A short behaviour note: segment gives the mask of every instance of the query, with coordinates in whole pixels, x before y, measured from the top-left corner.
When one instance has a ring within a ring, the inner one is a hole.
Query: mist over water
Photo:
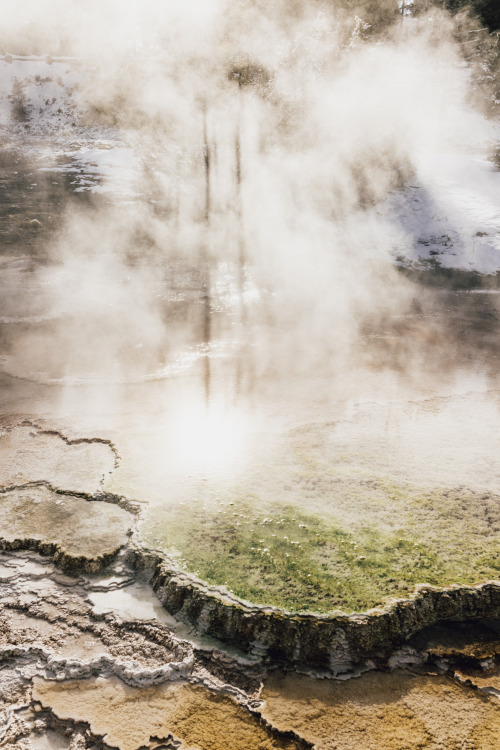
[[[432,271],[434,260],[477,281],[477,272],[500,270],[500,216],[494,205],[484,210],[482,198],[499,190],[500,181],[491,157],[499,133],[494,118],[488,118],[456,37],[455,19],[435,7],[429,14],[389,17],[382,4],[369,18],[334,3],[119,2],[82,3],[29,2],[6,16],[0,40],[4,55],[0,62],[4,234],[0,310],[4,400],[12,414],[30,412],[114,437],[123,461],[108,487],[159,506],[191,501],[203,480],[215,499],[220,491],[302,504],[305,509],[347,516],[337,489],[320,485],[308,499],[293,479],[310,459],[314,476],[333,466],[343,481],[363,482],[377,476],[421,486],[472,486],[498,491],[498,385],[497,296],[425,286],[409,272]]]

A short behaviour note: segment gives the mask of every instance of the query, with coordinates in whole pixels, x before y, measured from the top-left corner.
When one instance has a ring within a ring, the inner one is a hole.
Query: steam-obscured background
[[[273,433],[271,413],[296,423],[334,414],[344,399],[396,399],[467,391],[469,382],[497,389],[496,294],[500,260],[499,184],[497,167],[498,19],[493,4],[285,2],[43,2],[6,5],[0,37],[0,90],[2,191],[1,364],[11,408],[30,411],[41,396],[41,412],[74,415],[111,428],[121,410],[186,426],[188,447],[196,432],[206,434],[198,453],[205,453],[221,409],[230,433],[235,432],[234,407],[263,417],[258,430]],[[219,406],[203,427],[189,416],[213,402]],[[38,386],[36,399],[21,389]],[[183,430],[172,431],[174,444]]]

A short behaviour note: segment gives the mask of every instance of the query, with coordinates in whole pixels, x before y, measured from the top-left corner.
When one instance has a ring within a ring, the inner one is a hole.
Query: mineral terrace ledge
[[[120,506],[119,499],[105,495],[97,497],[55,490],[46,482],[33,482],[10,489],[0,490],[0,550],[34,550],[44,555],[53,555],[55,563],[65,571],[82,570],[88,572],[97,572],[107,565],[127,543],[136,519],[134,514]]]
[[[473,586],[456,585],[443,589],[425,585],[418,586],[413,596],[407,599],[390,600],[386,606],[357,614],[346,614],[336,611],[329,615],[292,613],[269,606],[254,605],[216,587],[210,586],[177,568],[163,554],[135,547],[130,550],[135,568],[153,570],[151,584],[156,595],[167,611],[206,634],[247,650],[256,650],[273,661],[306,666],[336,675],[348,672],[371,661],[384,663],[396,647],[420,630],[441,621],[464,621],[478,619],[492,619],[500,617],[500,581],[489,581]]]

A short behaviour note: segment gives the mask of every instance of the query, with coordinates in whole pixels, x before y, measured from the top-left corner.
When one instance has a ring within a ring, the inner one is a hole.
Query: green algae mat
[[[257,604],[273,605],[291,611],[329,612],[335,610],[357,612],[382,605],[392,598],[407,598],[419,583],[442,587],[454,584],[475,584],[500,577],[500,497],[463,490],[421,490],[374,483],[370,489],[376,497],[384,496],[392,515],[392,523],[380,523],[375,512],[348,523],[340,516],[303,512],[295,506],[277,503],[264,504],[260,498],[223,496],[212,502],[198,500],[190,505],[151,511],[141,532],[146,543],[169,553],[182,568],[211,584],[224,586],[238,596]]]
[[[223,474],[193,474],[165,490],[164,500],[146,505],[140,531],[143,543],[167,553],[180,568],[213,585],[222,586],[251,603],[275,606],[293,612],[360,612],[387,604],[392,599],[410,598],[419,584],[440,587],[478,584],[490,580],[500,580],[500,486],[498,408],[492,398],[477,393],[446,398],[400,401],[392,410],[372,402],[362,406],[342,420],[328,421],[317,420],[277,432],[267,444],[265,434],[245,467],[227,468]]]

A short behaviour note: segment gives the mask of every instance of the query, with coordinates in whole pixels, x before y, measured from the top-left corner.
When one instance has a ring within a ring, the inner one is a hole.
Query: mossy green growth
[[[498,545],[484,539],[480,549],[474,547],[460,555],[449,555],[447,549],[434,539],[425,541],[410,533],[408,528],[383,531],[373,526],[363,526],[348,530],[331,520],[299,511],[296,507],[277,504],[267,508],[267,514],[257,511],[250,500],[241,500],[236,503],[221,503],[216,507],[193,504],[188,509],[177,508],[155,516],[154,523],[148,523],[143,531],[145,541],[174,555],[181,566],[211,584],[224,585],[235,594],[254,603],[272,605],[292,611],[327,612],[337,610],[348,612],[361,611],[384,604],[389,597],[408,597],[419,583],[443,586],[455,583],[474,583],[499,576]]]

